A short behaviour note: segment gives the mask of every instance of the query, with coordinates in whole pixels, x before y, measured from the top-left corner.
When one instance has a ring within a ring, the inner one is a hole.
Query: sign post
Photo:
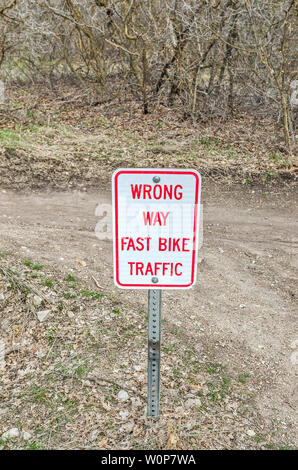
[[[161,289],[186,289],[192,287],[196,281],[199,214],[201,183],[200,175],[194,170],[180,169],[119,169],[114,172],[112,185],[113,195],[114,262],[114,281],[117,287],[128,289],[148,289],[148,394],[147,417],[159,417],[160,371],[161,315]]]
[[[161,333],[161,290],[155,289],[149,289],[148,292],[148,383],[147,406],[147,417],[158,417],[159,415],[160,382],[160,355]]]

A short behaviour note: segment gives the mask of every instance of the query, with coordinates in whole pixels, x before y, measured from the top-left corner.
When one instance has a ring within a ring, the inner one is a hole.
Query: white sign
[[[114,280],[116,285],[121,288],[135,288],[168,289],[189,288],[196,282],[196,277],[200,195],[201,189],[201,177],[197,171],[185,169],[181,170],[171,169],[119,169],[114,172],[112,185],[113,197],[114,268]]]

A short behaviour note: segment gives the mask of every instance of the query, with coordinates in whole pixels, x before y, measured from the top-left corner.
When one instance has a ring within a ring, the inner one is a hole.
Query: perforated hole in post
[[[149,290],[148,305],[149,309],[148,314],[148,348],[149,346],[148,355],[148,403],[147,412],[148,416],[157,417],[159,413],[159,392],[160,382],[159,371],[160,371],[159,354],[160,321],[160,310],[161,292],[153,289]]]

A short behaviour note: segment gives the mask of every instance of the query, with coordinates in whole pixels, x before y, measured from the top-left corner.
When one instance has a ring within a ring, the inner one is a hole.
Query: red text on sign
[[[161,226],[164,225],[165,227],[167,218],[170,213],[171,212],[167,212],[165,215],[163,212],[156,212],[154,216],[154,212],[150,212],[146,211],[148,212],[143,212],[144,224],[147,225],[151,226],[151,225],[155,226],[157,224]]]
[[[180,185],[163,185],[158,184],[154,185],[148,184],[131,184],[131,191],[133,199],[153,199],[157,200],[164,199],[170,199],[181,200],[183,195],[181,190],[184,188]]]
[[[130,249],[133,251],[143,251],[144,249],[149,252],[150,247],[150,243],[151,237],[139,237],[134,241],[132,237],[122,237],[121,240],[121,250],[124,251],[124,250],[129,251]]]
[[[188,238],[173,238],[169,237],[171,238],[159,238],[159,251],[176,251],[189,252],[190,250],[187,245],[187,243],[191,240]]]
[[[148,263],[138,262],[128,262],[130,269],[130,275],[140,275],[144,276],[149,275],[155,275],[162,274],[163,276],[167,275],[174,276],[172,275],[178,276],[182,275],[181,267],[182,269],[182,263],[177,263],[157,262],[153,263],[149,262]]]

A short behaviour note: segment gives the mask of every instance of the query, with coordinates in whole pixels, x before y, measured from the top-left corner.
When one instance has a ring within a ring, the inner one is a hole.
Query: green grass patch
[[[31,267],[33,265],[32,261],[28,260],[27,260],[23,262],[24,265],[28,267]]]
[[[104,294],[100,293],[98,293],[91,291],[89,291],[85,290],[87,291],[82,291],[81,294],[83,298],[88,298],[93,297],[91,298],[99,299],[101,296],[102,298]]]
[[[220,372],[222,368],[222,364],[220,363],[211,363],[206,366],[206,369],[207,373],[212,374],[216,374],[220,373]]]
[[[275,152],[268,155],[271,160],[274,161],[274,162],[278,168],[285,168],[290,166],[290,160],[283,155],[283,154],[276,152]]]
[[[52,288],[53,286],[53,282],[51,280],[47,279],[45,279],[43,284],[44,286]]]
[[[32,269],[38,271],[42,270],[43,266],[43,265],[38,264],[34,264],[33,266],[32,264]]]
[[[247,383],[248,377],[249,379],[250,374],[246,372],[239,374],[238,379],[239,382],[244,384]]]
[[[0,143],[11,143],[16,144],[19,142],[20,136],[18,132],[16,130],[7,128],[4,128],[0,129]]]
[[[75,294],[73,294],[69,292],[65,292],[64,294],[64,298],[67,300],[72,299],[70,298],[75,298]]]

